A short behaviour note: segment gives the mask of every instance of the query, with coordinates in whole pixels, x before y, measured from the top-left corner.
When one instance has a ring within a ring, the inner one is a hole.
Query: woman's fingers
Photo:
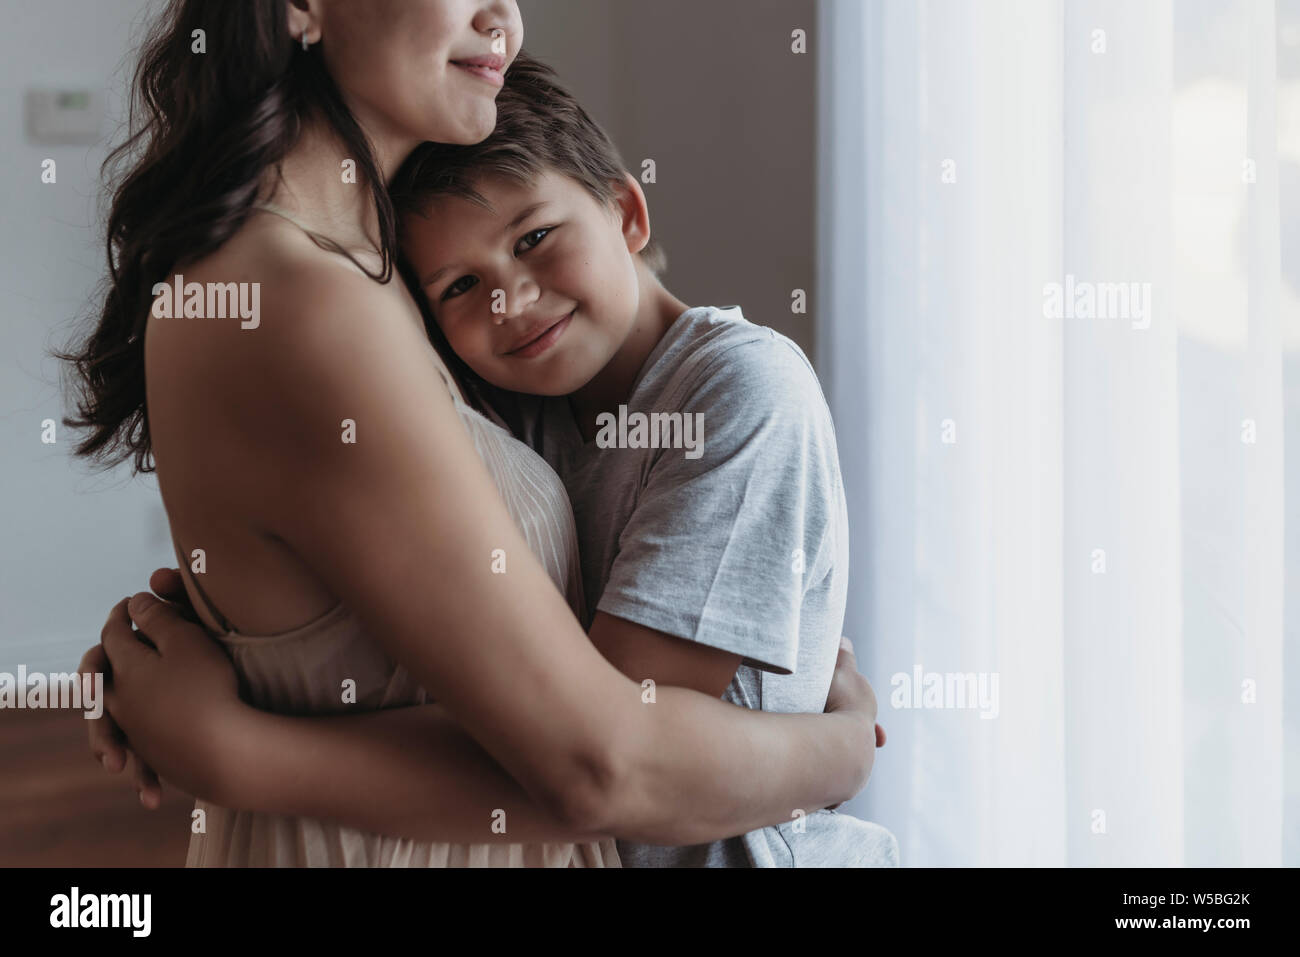
[[[120,730],[106,709],[100,717],[87,722],[88,740],[92,753],[105,769],[111,773],[117,773],[125,767],[127,753]],[[102,644],[96,644],[84,654],[78,667],[79,672],[85,674],[104,674],[106,687],[108,683],[109,662]]]
[[[201,624],[188,593],[180,570],[175,568],[161,568],[154,571],[150,578],[150,587],[159,598],[173,605],[182,618],[192,623]]]
[[[89,720],[88,736],[91,749],[105,771],[116,774],[123,770],[126,764],[128,754],[121,731],[106,711],[100,718]]]
[[[126,613],[145,638],[164,654],[184,641],[187,636],[186,630],[194,626],[182,616],[176,606],[160,600],[150,593],[140,591],[130,599],[125,609]]]
[[[166,601],[188,604],[189,600],[180,571],[175,568],[159,568],[152,573],[149,582],[150,588],[160,598]]]
[[[113,607],[101,632],[101,642],[113,671],[119,671],[141,661],[143,657],[153,653],[137,639],[127,608],[128,599],[123,599]]]
[[[133,770],[133,779],[142,805],[150,810],[157,809],[161,803],[161,785],[154,771],[137,756],[133,754],[132,758]]]

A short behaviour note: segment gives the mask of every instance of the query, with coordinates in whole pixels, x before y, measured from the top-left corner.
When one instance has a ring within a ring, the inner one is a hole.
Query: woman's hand
[[[149,809],[155,809],[161,805],[161,785],[154,771],[125,746],[123,733],[106,709],[99,719],[89,722],[88,737],[91,750],[95,758],[108,773],[116,774],[131,765],[133,782],[142,804]],[[150,577],[150,586],[160,598],[173,604],[181,615],[189,621],[198,621],[185,588],[179,569],[159,568]],[[109,661],[102,644],[96,644],[87,651],[80,662],[78,672],[86,675],[103,674],[106,687],[111,680]]]
[[[104,754],[105,767],[117,771],[125,760],[121,735],[137,760],[138,788],[143,780],[142,803],[151,806],[145,795],[150,781],[157,782],[153,770],[188,793],[207,797],[219,775],[215,747],[244,708],[239,699],[237,675],[225,653],[199,626],[186,620],[177,608],[144,592],[114,606],[102,634],[102,652],[108,658],[111,681],[106,682],[107,709],[115,726],[92,730],[92,749]],[[94,648],[82,662],[96,664]],[[132,619],[141,627],[138,633],[132,627]]]
[[[89,743],[93,755],[106,771],[113,774],[119,773],[130,764],[132,768],[132,779],[142,804],[148,809],[155,809],[161,805],[161,786],[154,771],[130,751],[125,743],[123,734],[106,706],[100,717],[87,723]],[[77,671],[85,675],[104,674],[104,689],[111,687],[110,666],[102,644],[96,644],[83,655]]]

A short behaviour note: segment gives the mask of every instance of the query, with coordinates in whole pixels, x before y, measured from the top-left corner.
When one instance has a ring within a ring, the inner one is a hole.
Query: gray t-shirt
[[[689,309],[671,327],[644,365],[624,410],[613,410],[595,440],[584,443],[565,397],[542,400],[523,413],[526,437],[562,477],[574,506],[588,606],[659,631],[731,652],[745,659],[723,697],[740,706],[776,712],[821,712],[824,708],[843,626],[848,568],[847,516],[831,417],[814,372],[798,345],[770,329],[749,323],[738,309]],[[791,808],[791,821],[716,843],[686,847],[663,847],[617,842],[624,866],[849,866],[897,862],[897,849],[888,830],[825,809],[800,816]],[[676,419],[650,413],[682,413]]]

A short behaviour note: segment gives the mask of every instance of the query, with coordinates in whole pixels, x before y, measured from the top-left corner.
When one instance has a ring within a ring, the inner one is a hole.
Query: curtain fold
[[[1279,84],[1273,0],[917,0],[821,0],[818,363],[836,421],[850,508],[852,581],[845,631],[856,640],[890,736],[866,792],[846,809],[892,828],[908,865],[1275,865],[1283,862],[1286,666],[1284,662],[1284,346],[1298,300],[1281,273],[1278,110],[1300,107],[1300,92]]]

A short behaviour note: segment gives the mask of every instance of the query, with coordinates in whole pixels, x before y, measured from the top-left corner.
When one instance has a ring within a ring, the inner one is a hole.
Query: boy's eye
[[[516,248],[516,255],[520,252],[527,251],[539,245],[546,236],[552,231],[554,227],[546,227],[533,230],[523,236]]]
[[[441,301],[446,301],[450,299],[455,298],[469,291],[478,280],[475,277],[467,275],[459,279],[448,287],[441,298]]]
[[[557,227],[544,227],[530,231],[521,238],[515,249],[516,256],[535,248]],[[477,277],[466,275],[455,282],[446,289],[440,298],[442,302],[464,295],[478,283]]]

